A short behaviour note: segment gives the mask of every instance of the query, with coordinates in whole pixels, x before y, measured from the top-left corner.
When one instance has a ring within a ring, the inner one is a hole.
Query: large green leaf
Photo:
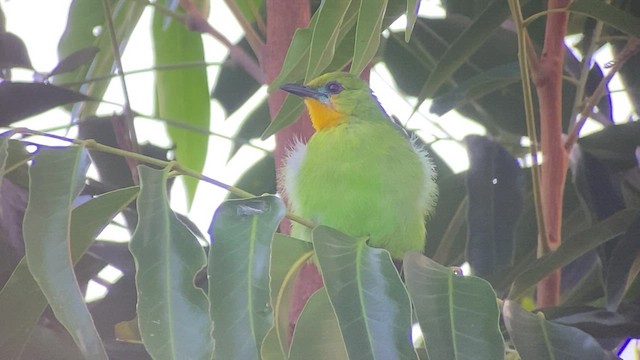
[[[156,88],[158,117],[167,118],[199,128],[208,129],[210,120],[210,102],[208,89],[206,69],[202,67],[190,67],[176,70],[156,72]],[[170,22],[168,26],[164,26],[165,16],[155,10],[153,18],[153,35],[155,62],[156,66],[171,65],[193,62],[204,62],[204,52],[201,35],[188,29],[182,24],[175,21]],[[208,139],[207,135],[184,128],[168,125],[167,129],[170,137],[176,148],[175,152],[177,161],[182,165],[197,172],[201,172],[204,166],[207,151]],[[198,183],[198,179],[186,176],[185,181],[188,205],[193,201]]]
[[[410,339],[411,319],[411,307],[409,297],[389,254],[386,250],[367,247],[365,239],[354,239],[326,226],[319,226],[313,230],[312,237],[315,250],[329,298],[336,313],[340,329],[350,359],[368,359],[417,358]]]
[[[24,359],[23,352],[26,344],[48,302],[29,271],[26,259],[24,257],[19,263],[0,293],[0,316],[3,320],[0,330],[0,346],[4,356],[13,359]],[[138,190],[137,186],[118,190],[104,194],[79,206],[72,211],[71,216],[70,234],[71,238],[71,258],[74,265],[89,247],[95,238],[117,213],[127,206],[137,196]]]
[[[83,188],[85,175],[90,163],[89,155],[84,148],[75,146],[61,149],[47,148],[41,149],[35,159],[30,171],[29,199],[23,223],[23,231],[26,259],[30,271],[47,300],[56,317],[72,336],[84,355],[92,359],[107,359],[107,355],[85,303],[75,275],[69,251],[71,212],[74,200]]]
[[[336,0],[334,1],[323,1],[314,16],[317,20],[313,27],[313,32],[309,50],[309,57],[305,79],[305,83],[319,75],[332,60],[338,40],[338,36],[341,30],[341,25],[352,0]]]
[[[343,341],[337,319],[325,288],[321,288],[312,295],[308,300],[297,322],[293,337],[289,355],[289,359],[312,360],[330,359],[333,360],[348,359],[344,341]]]
[[[360,0],[360,6],[358,15],[358,19],[356,27],[356,35],[353,56],[353,60],[351,65],[350,72],[354,74],[360,74],[364,68],[368,65],[371,60],[376,53],[380,43],[380,36],[382,24],[387,6],[388,0],[382,0],[368,1]]]
[[[404,267],[406,283],[414,305],[419,323],[424,335],[427,349],[430,359],[502,359],[504,352],[504,343],[499,326],[499,312],[495,293],[486,280],[471,276],[459,276],[450,269],[438,264],[434,261],[417,253],[408,253],[404,259]]]
[[[568,264],[582,255],[602,244],[624,233],[629,226],[638,216],[640,212],[636,209],[627,209],[619,212],[602,221],[595,224],[591,227],[572,236],[566,240],[554,251],[537,260],[521,274],[517,277],[512,286],[509,294],[509,298],[516,299],[523,295],[529,288],[533,286],[540,280],[555,270]]]
[[[581,330],[570,326],[562,325],[545,320],[542,314],[533,314],[524,310],[514,301],[506,300],[503,306],[503,317],[510,336],[522,360],[552,359],[563,360],[600,360],[610,358],[594,338]]]
[[[211,303],[211,316],[215,326],[213,335],[216,342],[215,353],[217,359],[259,359],[261,343],[274,322],[269,295],[269,266],[272,238],[285,213],[285,205],[279,197],[270,195],[255,198],[225,201],[216,212],[209,232],[212,239],[209,255],[209,295]]]
[[[205,293],[194,285],[194,277],[206,264],[205,253],[197,239],[179,219],[169,206],[166,184],[169,169],[158,170],[145,166],[139,166],[141,188],[137,203],[138,215],[138,223],[129,246],[131,252],[135,259],[136,269],[136,282],[138,298],[137,309],[138,320],[143,343],[154,359],[210,359],[212,352],[211,325],[208,314],[208,302]]]

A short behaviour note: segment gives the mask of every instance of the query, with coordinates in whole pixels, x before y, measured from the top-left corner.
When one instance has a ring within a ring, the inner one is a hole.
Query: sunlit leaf
[[[166,118],[204,129],[208,129],[210,120],[210,103],[206,69],[202,67],[191,67],[165,71],[156,72],[156,88],[158,117]],[[169,65],[175,65],[192,62],[204,62],[204,51],[201,35],[186,28],[183,24],[173,21],[165,28],[163,27],[164,15],[156,11],[153,18],[153,37],[155,61],[156,66]],[[208,136],[188,129],[168,125],[167,129],[170,137],[175,147],[176,160],[182,165],[198,172],[202,171],[206,157],[208,142]],[[187,201],[189,206],[193,200],[198,184],[198,179],[190,177],[184,178],[187,194]]]
[[[69,251],[71,212],[74,200],[78,195],[84,185],[85,175],[90,163],[87,151],[79,146],[58,149],[44,148],[38,153],[30,170],[29,202],[25,214],[23,229],[26,259],[30,272],[45,296],[56,317],[71,335],[85,356],[92,359],[108,359],[105,350],[86,306],[75,275]]]
[[[351,0],[338,0],[334,1],[326,1],[322,2],[315,15],[317,20],[313,26],[313,34],[311,40],[309,51],[309,58],[305,78],[306,82],[316,77],[331,61],[333,57],[338,39],[338,35],[341,29],[341,25],[344,17],[351,3]]]
[[[384,0],[366,1],[360,0],[360,6],[358,16],[358,21],[356,27],[356,33],[353,56],[353,60],[351,65],[350,72],[354,74],[360,74],[369,63],[377,51],[380,41],[382,23],[387,5],[388,1]]]
[[[450,269],[438,264],[434,261],[417,253],[408,253],[404,259],[404,268],[406,283],[414,305],[419,323],[425,338],[426,346],[430,359],[502,359],[504,352],[504,344],[499,325],[499,312],[495,293],[487,281],[476,277],[457,275]]]
[[[266,195],[261,197],[238,200],[228,200],[221,205],[216,212],[209,231],[213,242],[209,252],[209,295],[211,303],[211,316],[215,326],[213,334],[216,343],[215,350],[216,359],[258,359],[263,340],[273,323],[273,314],[270,303],[269,292],[269,263],[272,237],[285,213],[285,207],[280,197]]]
[[[137,311],[140,330],[145,347],[154,359],[210,359],[213,350],[207,298],[204,292],[193,284],[195,276],[206,264],[205,252],[196,238],[178,218],[168,205],[167,186],[168,169],[158,170],[145,166],[139,166],[141,188],[137,203],[139,220],[129,246],[135,259],[136,269],[136,284],[138,295]]]
[[[350,359],[393,358],[418,358],[410,340],[411,322],[411,308],[408,295],[389,254],[386,250],[368,247],[364,239],[354,239],[328,227],[320,226],[313,230],[313,243],[329,298],[335,310],[339,325]]]

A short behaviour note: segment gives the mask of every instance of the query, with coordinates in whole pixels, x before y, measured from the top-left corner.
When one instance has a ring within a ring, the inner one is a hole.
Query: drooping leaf
[[[251,168],[247,169],[234,186],[247,191],[252,194],[262,194],[269,193],[271,194],[276,192],[276,178],[275,163],[272,156],[269,155],[264,157],[253,165]],[[229,194],[228,198],[232,199],[237,197]]]
[[[407,19],[407,23],[405,31],[405,42],[409,42],[410,38],[418,16],[418,12],[420,4],[419,0],[407,0],[407,5],[405,14]]]
[[[234,137],[233,147],[229,153],[229,158],[233,157],[241,147],[249,142],[250,140],[259,138],[264,132],[270,124],[270,118],[269,109],[266,101],[264,101],[253,110],[241,124]]]
[[[587,252],[625,232],[630,225],[638,216],[638,210],[629,209],[621,211],[602,221],[595,224],[588,229],[577,233],[563,242],[557,250],[538,259],[529,267],[525,271],[518,275],[511,288],[509,298],[516,299],[523,295],[526,290],[533,286],[541,279],[556,269],[566,265]]]
[[[0,85],[0,109],[2,109],[2,113],[0,113],[0,125],[7,126],[16,121],[24,119],[54,108],[61,105],[83,101],[93,100],[85,95],[78,92],[47,84],[41,83],[32,83],[2,82]]]
[[[83,48],[79,50],[72,53],[61,60],[59,62],[51,71],[48,76],[52,76],[73,71],[80,67],[89,63],[93,60],[100,49],[96,47],[92,46],[91,47]]]
[[[468,232],[467,255],[474,274],[481,277],[488,277],[512,265],[513,258],[515,227],[523,210],[523,202],[522,195],[524,188],[524,181],[520,167],[516,159],[511,155],[498,143],[482,136],[470,135],[465,138],[470,165],[466,179],[468,198]]]
[[[31,69],[33,68],[25,44],[17,35],[8,32],[0,31],[0,69],[5,69],[17,67]]]
[[[389,254],[386,250],[368,247],[364,239],[354,239],[326,226],[319,226],[312,231],[313,243],[329,298],[335,310],[339,325],[346,347],[350,359],[393,358],[418,358],[410,340],[411,322],[411,309],[408,295]]]
[[[299,318],[293,335],[289,359],[311,360],[330,359],[340,360],[341,359],[349,359],[336,317],[327,293],[326,288],[321,288],[312,295],[308,300]]]
[[[616,7],[610,4],[596,0],[578,0],[571,2],[567,10],[573,12],[589,16],[595,18],[632,36],[640,36],[640,18],[635,16],[630,13]]]
[[[322,2],[315,15],[313,16],[318,18],[311,28],[313,32],[309,49],[309,58],[305,75],[305,83],[319,75],[332,60],[338,40],[338,35],[341,29],[341,25],[352,0],[338,0],[328,2],[329,1]]]
[[[425,338],[425,343],[430,359],[501,359],[504,354],[504,344],[499,326],[499,312],[494,291],[486,281],[477,277],[457,275],[450,269],[438,264],[434,261],[417,253],[408,253],[404,259],[404,267],[406,283],[414,305],[419,323]]]
[[[353,55],[353,60],[349,71],[354,74],[360,74],[369,63],[377,51],[380,41],[382,23],[387,6],[388,0],[363,1],[361,0],[359,10],[355,36],[355,41]],[[407,32],[410,32],[409,26],[407,26]]]
[[[205,293],[194,285],[195,276],[206,264],[205,252],[196,238],[176,216],[169,206],[167,194],[167,185],[168,169],[158,170],[142,165],[139,168],[141,186],[137,204],[139,218],[137,226],[130,243],[129,248],[136,261],[136,283],[138,295],[137,311],[139,326],[145,347],[154,359],[210,359],[213,351],[213,343],[210,335],[211,329],[208,313],[209,304]]]
[[[295,122],[301,115],[304,109],[304,104],[298,97],[287,95],[277,115],[269,125],[260,138],[264,140],[284,128]]]
[[[23,258],[11,275],[7,283],[0,292],[0,316],[3,320],[3,324],[0,328],[0,345],[4,355],[11,359],[29,359],[21,357],[30,334],[34,329],[48,303],[30,272],[25,258]],[[71,224],[70,228],[71,242],[71,259],[75,264],[89,247],[95,238],[116,214],[130,203],[137,196],[138,188],[132,187],[118,190],[102,195],[79,206],[71,212]]]
[[[516,348],[522,360],[549,359],[578,360],[602,360],[610,357],[594,338],[579,329],[545,320],[542,314],[533,314],[523,310],[515,301],[505,300],[503,307],[503,316],[507,329]]]
[[[578,143],[582,146],[585,151],[588,151],[602,161],[606,161],[608,167],[614,171],[626,170],[637,166],[638,162],[635,155],[636,148],[640,145],[640,121],[631,122],[609,126],[602,130],[579,139]]]
[[[157,109],[159,117],[170,119],[200,128],[208,129],[210,120],[210,102],[206,71],[205,67],[191,67],[170,71],[164,71],[156,72],[156,83]],[[183,24],[173,21],[164,29],[163,22],[166,16],[155,10],[153,20],[153,35],[155,62],[156,66],[169,65],[192,62],[204,62],[204,51],[201,34],[189,31]],[[198,172],[202,171],[206,157],[208,142],[208,136],[188,129],[167,125],[167,131],[176,148],[175,152],[177,161],[182,165]],[[192,203],[198,184],[198,180],[188,176],[185,180],[188,205]]]
[[[79,146],[59,149],[45,148],[38,153],[30,170],[29,202],[25,214],[23,226],[26,260],[30,271],[52,309],[56,317],[71,335],[82,352],[87,358],[98,359],[107,359],[104,347],[96,330],[77,282],[69,252],[71,212],[74,200],[79,194],[84,184],[85,175],[90,163],[87,151]]]
[[[273,323],[273,313],[270,305],[269,286],[269,266],[272,237],[285,213],[285,206],[280,198],[270,195],[250,199],[230,200],[223,203],[216,212],[209,231],[213,242],[209,252],[209,296],[211,303],[211,317],[215,325],[213,335],[216,342],[215,351],[216,359],[258,359],[262,342]]]
[[[630,226],[622,237],[618,241],[616,245],[612,250],[604,273],[605,293],[605,299],[608,309],[612,311],[616,310],[620,304],[627,289],[629,278],[631,275],[633,265],[640,253],[640,244],[637,242],[640,237],[640,215]]]

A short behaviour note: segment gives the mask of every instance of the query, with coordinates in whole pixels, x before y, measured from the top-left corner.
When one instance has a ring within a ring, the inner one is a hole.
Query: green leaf
[[[569,5],[568,10],[572,12],[592,17],[632,36],[640,36],[640,18],[635,16],[628,12],[602,1],[596,0],[575,0]]]
[[[410,340],[411,322],[411,307],[408,295],[389,254],[386,250],[368,247],[364,239],[354,239],[326,226],[318,226],[312,233],[313,243],[329,298],[335,311],[348,354],[350,359],[365,359],[418,358]]]
[[[502,0],[494,0],[473,22],[464,32],[460,34],[441,57],[435,67],[430,74],[418,96],[418,101],[416,108],[427,98],[433,97],[436,92],[471,55],[489,39],[495,29],[499,27],[509,15],[509,8],[507,2]]]
[[[418,12],[420,4],[419,0],[407,0],[407,5],[405,14],[407,19],[407,23],[405,33],[405,42],[409,42],[410,38],[418,16]]]
[[[301,267],[310,259],[313,253],[313,249],[311,243],[280,234],[275,234],[273,239],[270,263],[270,295],[271,303],[274,313],[274,330],[280,344],[280,351],[284,352],[289,349],[289,312],[292,289]]]
[[[53,83],[59,85],[70,82],[78,82],[111,74],[114,64],[114,57],[110,35],[105,19],[102,0],[74,0],[70,7],[67,25],[58,47],[58,55],[60,59],[64,58],[81,49],[91,46],[97,47],[99,51],[91,64],[87,66],[82,66],[72,72],[63,74],[53,77]],[[121,52],[126,48],[128,41],[142,14],[147,5],[145,2],[122,0],[111,2],[112,16],[118,47]],[[97,99],[102,99],[111,79],[102,81],[91,82],[74,88],[81,89],[84,94]],[[99,102],[88,102],[74,108],[74,118],[84,118],[94,114],[99,106]],[[96,37],[93,33],[96,28],[100,28],[100,34]]]
[[[209,295],[211,303],[211,316],[215,326],[213,335],[216,342],[215,355],[217,359],[258,359],[262,342],[267,333],[272,326],[273,318],[269,295],[269,262],[273,235],[285,214],[285,205],[279,197],[270,195],[255,198],[225,201],[216,211],[209,233],[212,239],[212,245],[209,251]]]
[[[194,285],[194,277],[206,264],[205,253],[197,239],[170,209],[167,194],[167,185],[168,169],[158,170],[145,166],[139,166],[141,188],[137,203],[138,215],[138,223],[129,246],[136,263],[137,310],[139,326],[145,348],[154,359],[210,359],[212,352],[211,325],[208,314],[208,302],[205,293]]]
[[[158,117],[167,118],[199,128],[208,129],[210,120],[210,102],[208,89],[206,69],[202,67],[190,67],[176,70],[156,72],[156,89]],[[193,62],[205,62],[201,35],[186,28],[183,24],[173,21],[164,29],[163,24],[165,16],[155,10],[153,18],[153,35],[155,62],[156,66],[171,65]],[[208,143],[208,136],[188,129],[167,125],[167,131],[176,148],[175,152],[177,160],[181,165],[201,173],[205,163]],[[184,177],[189,207],[193,200],[199,180],[191,177]]]
[[[0,292],[0,318],[4,319],[0,330],[0,348],[2,348],[3,354],[12,359],[23,359],[22,355],[26,344],[35,328],[42,313],[48,304],[47,300],[29,271],[26,259],[24,257],[18,265],[5,285]],[[95,238],[109,223],[114,216],[128,205],[137,195],[138,187],[130,187],[106,193],[79,206],[71,212],[70,234],[71,238],[71,257],[74,265],[89,247]]]
[[[325,288],[321,288],[312,295],[308,300],[297,322],[293,337],[289,355],[289,359],[293,360],[298,359],[302,360],[327,359],[339,360],[342,359],[349,359],[346,350],[345,344],[342,338],[336,315],[332,307],[329,297]]]
[[[323,1],[314,16],[317,20],[312,28],[313,30],[309,51],[309,56],[307,68],[305,75],[305,83],[319,75],[330,63],[333,57],[341,28],[342,22],[352,1],[350,0],[335,0],[333,1]]]
[[[304,104],[302,100],[295,96],[287,95],[281,107],[273,121],[269,125],[260,138],[264,140],[284,128],[295,122],[301,115],[304,109]]]
[[[260,16],[260,8],[264,0],[236,0],[235,2],[245,18],[246,21],[250,23],[254,21],[256,15]]]
[[[595,339],[583,331],[573,327],[562,325],[545,320],[541,313],[533,314],[523,310],[515,301],[505,300],[502,311],[505,324],[512,340],[520,356],[524,360],[533,359],[592,360],[607,359],[605,352]]]
[[[604,220],[595,224],[591,227],[572,236],[563,242],[557,250],[536,260],[532,265],[517,277],[512,286],[509,294],[509,298],[516,299],[523,295],[528,289],[536,284],[540,280],[555,270],[568,264],[582,255],[602,244],[624,233],[629,226],[637,217],[640,213],[636,208],[620,211]]]
[[[5,169],[7,161],[8,155],[9,155],[8,150],[10,138],[12,134],[8,136],[0,136],[0,185],[5,175]]]
[[[264,338],[261,346],[260,353],[260,360],[287,360],[287,356],[283,352],[277,332],[275,325],[269,330],[267,334]]]
[[[431,359],[501,359],[504,355],[504,343],[499,326],[499,312],[495,293],[487,281],[477,277],[456,275],[453,271],[418,253],[408,253],[404,259],[404,268],[406,283],[414,305],[419,323],[424,335],[427,351]]]
[[[26,259],[30,271],[46,298],[56,317],[72,336],[84,355],[92,359],[108,359],[104,348],[85,303],[75,275],[69,251],[71,212],[74,200],[78,195],[84,185],[85,175],[90,163],[87,151],[79,146],[57,149],[44,147],[36,156],[30,171],[29,199],[23,223],[23,231]]]
[[[360,74],[365,67],[366,67],[377,52],[380,42],[381,31],[382,23],[387,6],[388,0],[382,0],[368,1],[360,0],[360,4],[356,29],[353,59],[350,70],[352,74]],[[406,27],[410,33],[409,26]]]

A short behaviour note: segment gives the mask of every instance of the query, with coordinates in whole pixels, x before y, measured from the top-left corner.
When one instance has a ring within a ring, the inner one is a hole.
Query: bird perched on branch
[[[416,144],[401,127],[393,122],[381,106],[366,83],[356,76],[341,71],[323,75],[305,84],[284,84],[281,89],[303,98],[316,132],[307,143],[297,142],[290,151],[282,172],[283,191],[287,194],[292,211],[319,224],[329,226],[353,237],[369,237],[369,245],[389,250],[393,258],[400,259],[407,251],[422,251],[425,243],[425,218],[435,207],[437,192],[434,167],[426,151]],[[309,238],[309,229],[295,225],[291,232],[295,236]]]

